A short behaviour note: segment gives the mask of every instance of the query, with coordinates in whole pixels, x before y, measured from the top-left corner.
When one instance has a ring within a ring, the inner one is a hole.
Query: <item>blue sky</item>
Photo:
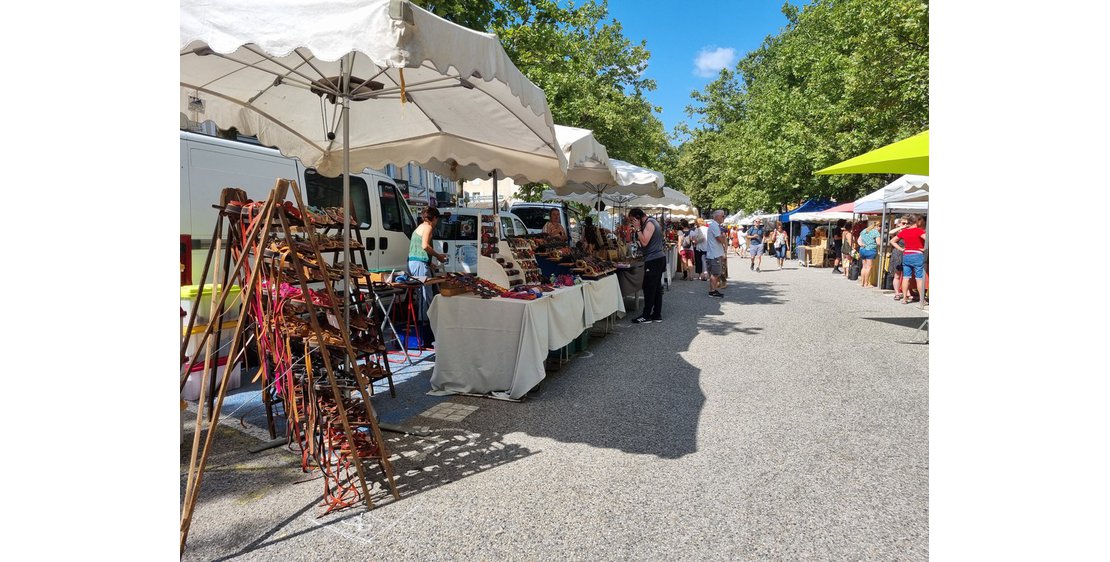
[[[662,108],[661,118],[668,133],[680,122],[686,119],[684,110],[690,103],[690,93],[703,87],[714,79],[722,66],[730,68],[748,52],[757,48],[766,36],[776,34],[788,23],[780,10],[784,0],[698,0],[690,1],[668,0],[609,0],[610,15],[622,23],[625,36],[634,42],[644,39],[651,54],[646,76],[656,81],[657,89],[647,94],[652,103]],[[795,0],[792,4],[801,5],[806,2]]]

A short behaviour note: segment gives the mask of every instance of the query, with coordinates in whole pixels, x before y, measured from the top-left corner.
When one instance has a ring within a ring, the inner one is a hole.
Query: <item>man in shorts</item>
[[[763,240],[765,235],[765,231],[762,225],[762,219],[756,218],[753,225],[747,231],[745,236],[750,242],[751,270],[760,271],[761,261],[764,250]]]
[[[720,223],[725,218],[725,212],[721,210],[715,210],[708,225],[706,264],[709,274],[709,297],[721,298],[725,296],[717,290],[722,280],[722,261],[726,259],[725,246],[727,239],[727,234],[723,229]]]

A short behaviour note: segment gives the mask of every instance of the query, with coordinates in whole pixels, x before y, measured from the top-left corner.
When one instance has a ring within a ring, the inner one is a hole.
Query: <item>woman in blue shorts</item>
[[[872,219],[868,223],[867,228],[860,233],[858,243],[860,256],[863,262],[860,278],[861,286],[865,287],[870,286],[869,280],[871,267],[878,250],[878,239],[880,234],[877,220]]]

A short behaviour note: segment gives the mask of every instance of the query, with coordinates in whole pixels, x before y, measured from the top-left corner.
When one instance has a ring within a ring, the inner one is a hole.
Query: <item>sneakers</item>
[[[652,317],[651,322],[656,323],[662,323],[664,319],[660,318],[653,318]]]
[[[836,267],[834,267],[832,271],[833,274],[841,274],[843,273],[840,267],[838,266]]]
[[[723,294],[718,291],[713,291],[708,293],[709,297],[723,298],[724,296]]]
[[[755,269],[755,264],[753,260],[750,265],[750,269],[754,271]]]
[[[652,321],[650,319],[640,316],[630,322],[633,324],[644,324],[649,323]]]
[[[756,272],[760,272],[761,270],[758,266],[755,270]]]

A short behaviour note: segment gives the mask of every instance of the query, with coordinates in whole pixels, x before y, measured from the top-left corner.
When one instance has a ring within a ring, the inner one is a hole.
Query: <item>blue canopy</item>
[[[801,212],[819,212],[830,208],[836,205],[836,203],[826,198],[821,198],[817,199],[809,199],[797,208],[780,215],[780,222],[790,222],[793,214]]]

